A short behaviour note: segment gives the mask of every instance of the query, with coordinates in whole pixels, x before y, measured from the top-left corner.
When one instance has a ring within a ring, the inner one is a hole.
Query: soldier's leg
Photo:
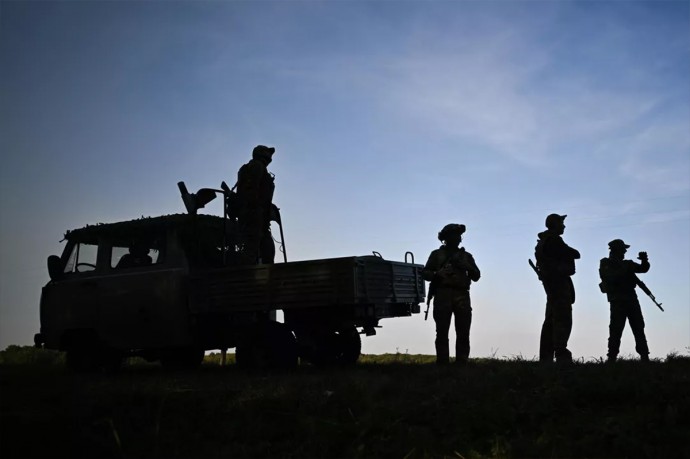
[[[610,320],[608,346],[608,355],[609,360],[613,361],[616,359],[619,352],[621,338],[626,320],[626,314],[623,305],[615,302],[610,303]]]
[[[260,256],[262,264],[274,264],[275,255],[276,251],[274,242],[270,228],[266,228],[261,232],[260,251]]]
[[[433,311],[433,316],[436,326],[436,334],[435,345],[438,365],[448,363],[449,359],[449,341],[448,337],[451,320],[452,312],[450,297],[439,290],[434,300]]]
[[[469,292],[463,292],[462,296],[458,296],[454,302],[453,310],[455,317],[456,343],[456,363],[467,363],[470,351],[470,332],[472,317],[472,310]]]
[[[639,302],[637,300],[633,303],[629,304],[628,313],[628,319],[635,339],[636,347],[636,352],[640,355],[642,360],[648,360],[649,349],[644,330],[645,326]]]
[[[572,354],[567,348],[568,341],[572,328],[572,305],[569,298],[560,298],[554,307],[553,334],[553,341],[555,356],[557,362],[568,362],[572,361]]]
[[[240,220],[240,228],[242,247],[242,264],[254,264],[258,262],[261,237],[261,216],[256,210],[247,210],[242,216]]]
[[[540,340],[539,357],[541,362],[552,362],[554,357],[553,340],[553,308],[547,297],[545,316],[541,331]]]

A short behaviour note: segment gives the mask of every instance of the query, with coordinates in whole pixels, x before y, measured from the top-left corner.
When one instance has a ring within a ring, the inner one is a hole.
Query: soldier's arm
[[[631,260],[628,260],[630,265],[631,265],[633,272],[638,273],[644,273],[648,272],[650,268],[650,264],[648,260],[644,259],[639,263],[636,262]]]
[[[432,281],[436,273],[440,267],[438,258],[437,251],[432,251],[422,271],[422,278],[427,281]]]
[[[469,278],[474,282],[476,282],[480,279],[481,275],[480,271],[473,257],[470,253],[467,253],[467,270]]]

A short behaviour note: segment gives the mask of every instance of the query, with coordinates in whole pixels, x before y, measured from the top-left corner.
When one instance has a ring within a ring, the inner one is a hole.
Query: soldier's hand
[[[443,267],[436,272],[436,276],[443,278],[447,277],[451,275],[453,271],[451,267],[448,265],[444,265]]]
[[[642,261],[646,261],[648,260],[648,256],[647,252],[641,251],[643,252],[639,252],[638,257],[638,259]]]

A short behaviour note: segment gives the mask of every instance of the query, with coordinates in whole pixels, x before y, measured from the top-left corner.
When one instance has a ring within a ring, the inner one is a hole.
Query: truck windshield
[[[74,245],[66,263],[64,273],[83,272],[92,271],[96,269],[98,246],[94,244],[78,243]]]

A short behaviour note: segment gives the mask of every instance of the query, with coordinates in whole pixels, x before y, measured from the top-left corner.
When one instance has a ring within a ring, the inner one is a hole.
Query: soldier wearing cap
[[[275,247],[270,228],[272,202],[275,185],[273,174],[268,171],[267,167],[271,160],[276,148],[257,145],[253,150],[252,159],[238,170],[237,188],[238,222],[243,247],[242,251],[244,263],[251,264],[259,262],[273,264],[275,255]]]
[[[645,325],[640,306],[635,289],[639,280],[635,273],[645,273],[650,270],[647,252],[640,252],[638,256],[640,263],[624,259],[625,254],[630,246],[620,239],[615,239],[608,243],[610,252],[609,257],[600,259],[599,273],[601,280],[600,289],[605,293],[610,304],[610,319],[608,345],[608,362],[615,362],[619,352],[621,336],[627,319],[634,336],[636,345],[636,350],[642,361],[649,361],[649,351],[644,329]]]
[[[539,275],[544,287],[547,298],[545,317],[541,330],[539,355],[540,361],[551,363],[555,355],[557,363],[572,363],[572,355],[567,346],[572,327],[572,305],[575,300],[575,291],[571,276],[575,274],[575,260],[580,258],[580,253],[575,249],[568,246],[562,239],[565,227],[564,222],[566,215],[551,214],[546,217],[545,224],[547,230],[539,233],[535,253]]]
[[[472,317],[472,311],[469,290],[471,282],[480,280],[480,272],[471,254],[459,246],[466,228],[463,224],[447,224],[438,234],[438,238],[443,244],[437,249],[432,251],[422,272],[422,277],[426,280],[431,282],[429,295],[434,297],[434,306],[433,315],[436,325],[436,337],[435,344],[438,364],[447,364],[449,360],[449,330],[452,316],[455,315],[456,344],[456,364],[467,364],[470,348],[469,336]]]

